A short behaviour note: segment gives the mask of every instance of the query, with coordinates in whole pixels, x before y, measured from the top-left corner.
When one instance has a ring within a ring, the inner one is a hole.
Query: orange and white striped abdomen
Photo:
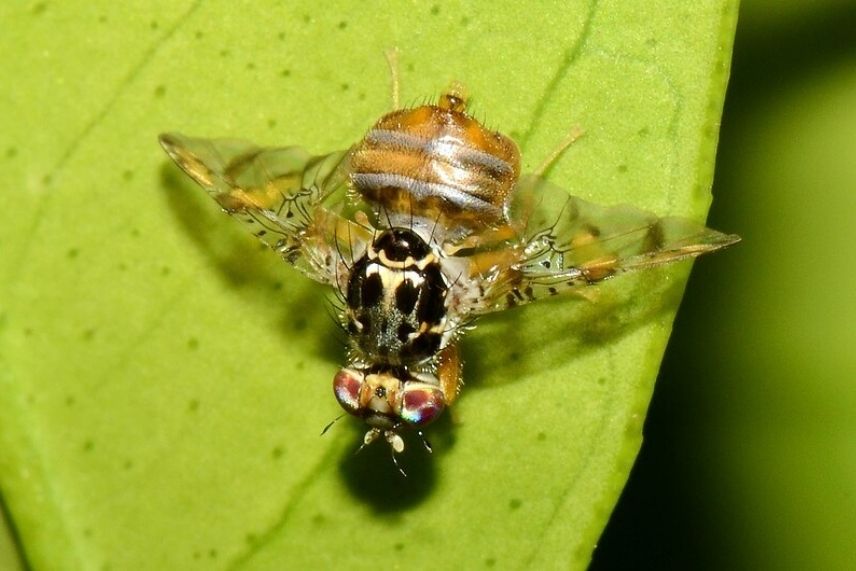
[[[389,211],[428,217],[443,216],[464,226],[505,223],[505,204],[519,176],[519,152],[514,142],[501,134],[489,130],[466,113],[463,99],[454,94],[445,94],[437,104],[395,111],[382,117],[354,149],[351,156],[351,182],[354,189],[366,200],[380,205]]]

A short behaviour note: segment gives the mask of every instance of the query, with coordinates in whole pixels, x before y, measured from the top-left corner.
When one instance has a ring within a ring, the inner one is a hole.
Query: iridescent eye
[[[364,380],[364,375],[361,373],[352,369],[342,369],[335,375],[333,385],[335,397],[344,410],[351,414],[357,415],[361,414],[360,395]]]
[[[445,409],[445,399],[441,389],[428,384],[410,382],[401,395],[399,416],[405,421],[412,425],[423,426],[433,421]]]

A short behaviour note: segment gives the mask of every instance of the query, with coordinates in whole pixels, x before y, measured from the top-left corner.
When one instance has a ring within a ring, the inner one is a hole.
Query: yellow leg
[[[385,53],[390,73],[392,94],[391,92],[393,110],[396,110],[400,109],[400,78],[399,73],[398,48],[394,47],[387,50]]]
[[[457,346],[453,344],[443,349],[439,354],[437,375],[442,388],[447,406],[452,404],[456,400],[462,386],[462,377],[461,373],[462,365]]]
[[[545,172],[551,168],[564,152],[569,147],[577,140],[584,135],[584,131],[579,126],[573,126],[567,136],[561,142],[545,159],[535,170],[534,174],[540,177],[544,176]]]

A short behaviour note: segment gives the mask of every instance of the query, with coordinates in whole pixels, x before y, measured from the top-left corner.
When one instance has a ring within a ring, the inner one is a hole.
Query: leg
[[[437,374],[445,400],[447,406],[452,404],[455,401],[462,386],[461,367],[462,366],[459,353],[457,346],[453,344],[448,346],[441,351],[438,358]]]
[[[391,87],[392,91],[391,95],[392,101],[392,107],[394,111],[400,109],[400,94],[398,49],[394,47],[387,50],[385,54],[389,68],[391,80]]]
[[[536,169],[533,174],[539,177],[543,177],[546,171],[553,167],[556,162],[568,147],[583,136],[584,132],[579,126],[573,126],[567,136],[561,142],[545,159]]]

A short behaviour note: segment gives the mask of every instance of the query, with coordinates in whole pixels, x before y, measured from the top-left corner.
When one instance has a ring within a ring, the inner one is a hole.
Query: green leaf
[[[596,303],[567,299],[488,318],[463,344],[467,385],[452,414],[429,432],[436,451],[431,457],[413,444],[402,459],[410,477],[400,478],[380,445],[353,456],[362,428],[347,418],[321,439],[318,431],[339,412],[329,385],[344,353],[324,308],[325,294],[257,245],[177,171],[155,143],[159,131],[248,138],[263,144],[297,143],[319,153],[349,146],[389,107],[389,78],[382,52],[393,45],[401,50],[403,102],[420,102],[456,79],[468,85],[478,116],[518,140],[530,170],[577,124],[588,133],[559,162],[549,177],[575,194],[604,203],[628,202],[665,214],[703,217],[708,205],[717,128],[729,63],[736,2],[555,2],[534,8],[510,1],[471,5],[329,2],[321,12],[310,2],[242,6],[170,0],[133,8],[101,1],[85,7],[42,2],[2,7],[3,95],[0,136],[3,193],[0,226],[0,485],[27,560],[36,569],[231,569],[435,567],[584,568],[639,449],[644,413],[689,266],[610,283]]]

